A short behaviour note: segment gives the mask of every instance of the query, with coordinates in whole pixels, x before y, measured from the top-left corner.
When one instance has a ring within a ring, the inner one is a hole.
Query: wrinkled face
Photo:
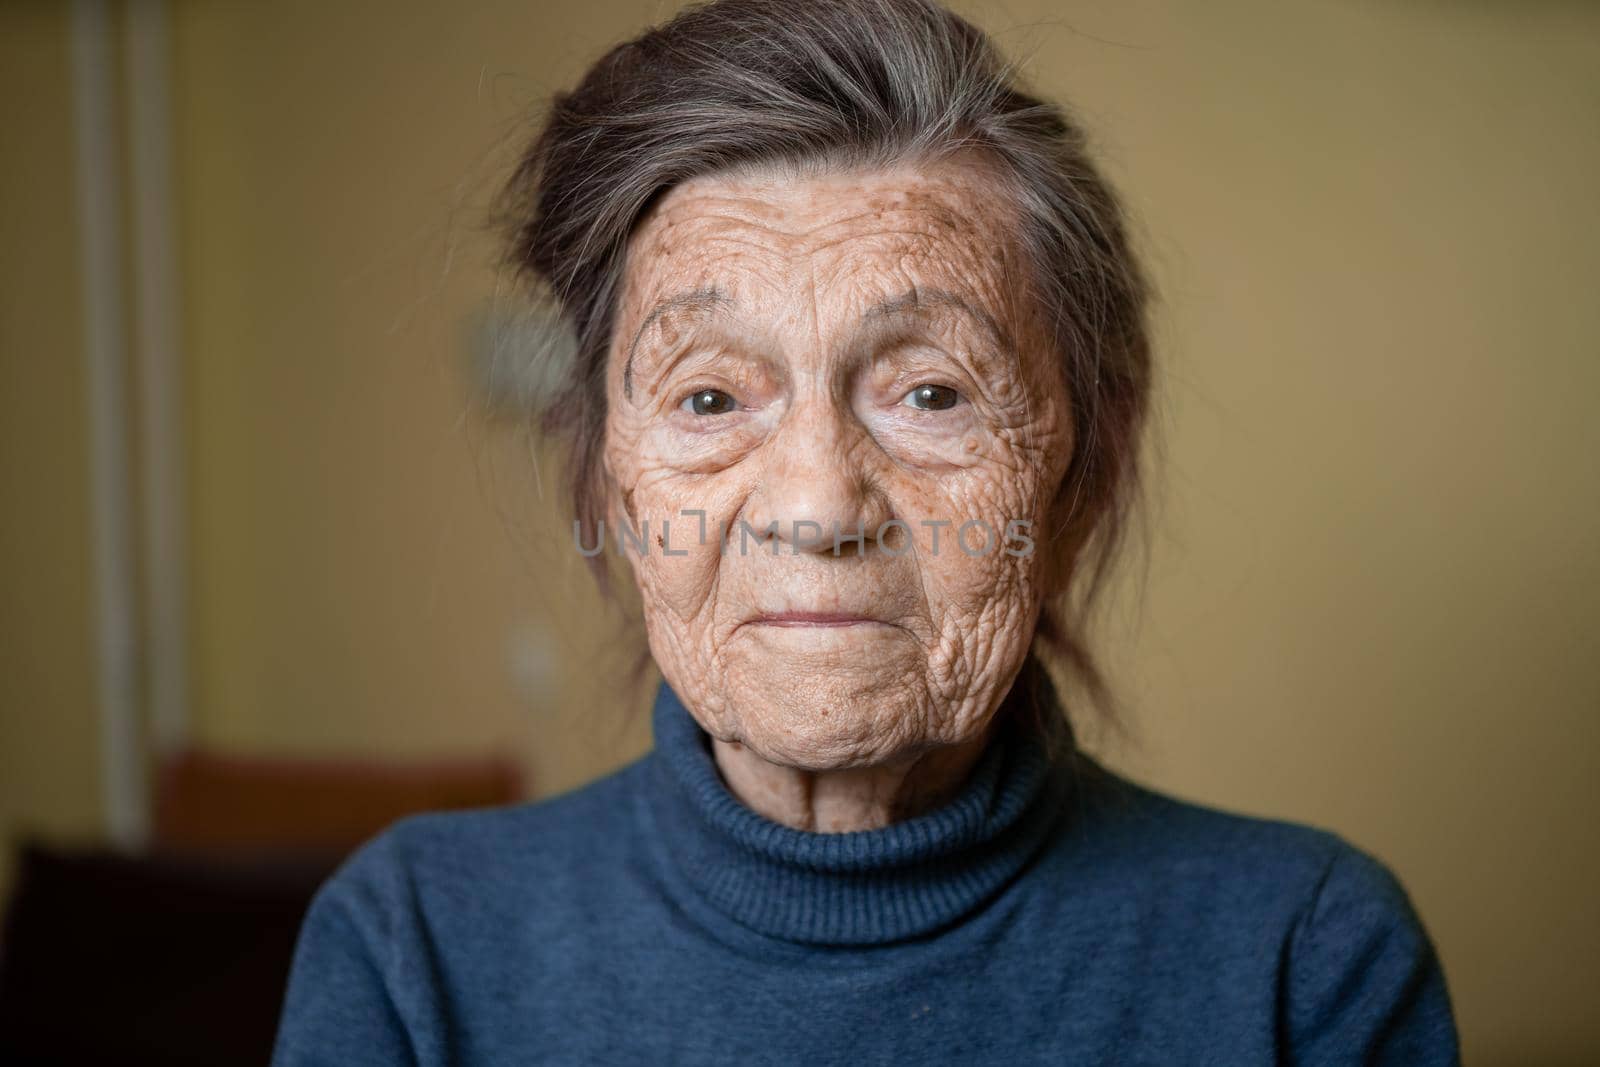
[[[1045,590],[1047,515],[1072,449],[1066,385],[1025,287],[1016,216],[994,175],[970,162],[802,176],[777,169],[702,177],[673,188],[642,223],[630,243],[624,291],[608,362],[605,460],[614,500],[607,536],[622,544],[640,588],[651,650],[664,675],[707,731],[779,764],[815,770],[878,765],[977,738],[1026,656]]]

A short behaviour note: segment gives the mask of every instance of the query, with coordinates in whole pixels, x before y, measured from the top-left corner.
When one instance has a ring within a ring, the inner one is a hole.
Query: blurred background
[[[517,303],[496,263],[489,204],[545,100],[612,43],[671,12],[675,4],[619,0],[464,3],[77,2],[0,4],[0,828],[8,919],[0,949],[0,1026],[19,1047],[90,1048],[100,1062],[248,1062],[269,1038],[287,954],[306,894],[350,846],[406,810],[541,797],[582,784],[645,751],[651,681],[628,681],[642,640],[621,609],[603,607],[572,547],[556,467],[517,418],[522,381],[492,351]],[[1123,771],[1185,798],[1332,828],[1397,870],[1443,954],[1469,1064],[1600,1064],[1600,837],[1594,830],[1600,787],[1600,299],[1600,5],[1582,2],[1011,0],[961,6],[1021,59],[1039,90],[1074,104],[1131,207],[1159,287],[1160,396],[1150,482],[1148,566],[1131,566],[1110,600],[1099,640],[1127,709],[1122,730],[1081,723],[1087,744]]]

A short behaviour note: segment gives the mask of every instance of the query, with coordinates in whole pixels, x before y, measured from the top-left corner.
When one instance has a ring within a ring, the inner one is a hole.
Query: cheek
[[[1034,551],[1027,540],[1036,527],[1037,480],[1030,472],[986,467],[901,487],[895,510],[913,528],[918,564],[936,629],[945,633],[1006,618],[1028,609],[1035,571]]]
[[[609,437],[608,462],[630,514],[617,517],[628,529],[614,533],[610,544],[628,557],[639,591],[654,654],[664,667],[677,667],[684,673],[713,659],[728,626],[720,617],[716,596],[727,562],[722,539],[750,491],[748,470],[737,461],[749,451],[746,432],[685,435],[665,421],[642,418],[617,420]]]
[[[722,534],[730,527],[748,488],[729,474],[705,476],[686,475],[670,469],[654,468],[644,471],[634,483],[631,496],[635,527],[641,535],[622,546],[631,559],[647,618],[653,628],[666,626],[708,649],[717,643],[719,621],[714,597],[728,557],[723,550]]]

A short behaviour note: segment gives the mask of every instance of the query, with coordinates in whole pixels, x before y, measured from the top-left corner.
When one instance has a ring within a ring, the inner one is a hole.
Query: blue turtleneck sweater
[[[586,788],[536,805],[408,818],[365,846],[322,888],[303,926],[273,1062],[278,1065],[895,1063],[1252,1064],[1457,1064],[1452,1014],[1437,957],[1401,886],[1379,862],[1325,831],[1210,811],[1130,784],[1074,749],[1064,725],[1042,733],[1009,715],[961,792],[937,811],[880,830],[822,835],[785,828],[742,806],[719,777],[704,733],[665,684],[654,705],[655,750],[638,762]]]

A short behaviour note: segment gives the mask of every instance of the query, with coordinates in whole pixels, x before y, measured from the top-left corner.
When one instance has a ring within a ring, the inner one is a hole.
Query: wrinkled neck
[[[880,765],[817,771],[772,763],[739,742],[712,741],[714,761],[730,791],[751,810],[775,822],[797,830],[820,833],[839,833],[878,829],[922,815],[948,802],[960,789],[988,745],[992,727],[967,742],[933,748]]]
[[[796,943],[846,945],[885,944],[930,933],[975,912],[1013,881],[1065,816],[1074,763],[1071,732],[1047,688],[1045,699],[1055,712],[1038,721],[1011,696],[996,715],[989,738],[962,775],[942,775],[950,792],[917,814],[892,819],[898,802],[877,806],[884,822],[874,828],[828,832],[803,829],[767,815],[737,794],[722,772],[710,738],[668,685],[659,688],[653,716],[655,788],[640,794],[640,817],[669,886],[683,893],[686,911],[704,907],[759,934]]]

